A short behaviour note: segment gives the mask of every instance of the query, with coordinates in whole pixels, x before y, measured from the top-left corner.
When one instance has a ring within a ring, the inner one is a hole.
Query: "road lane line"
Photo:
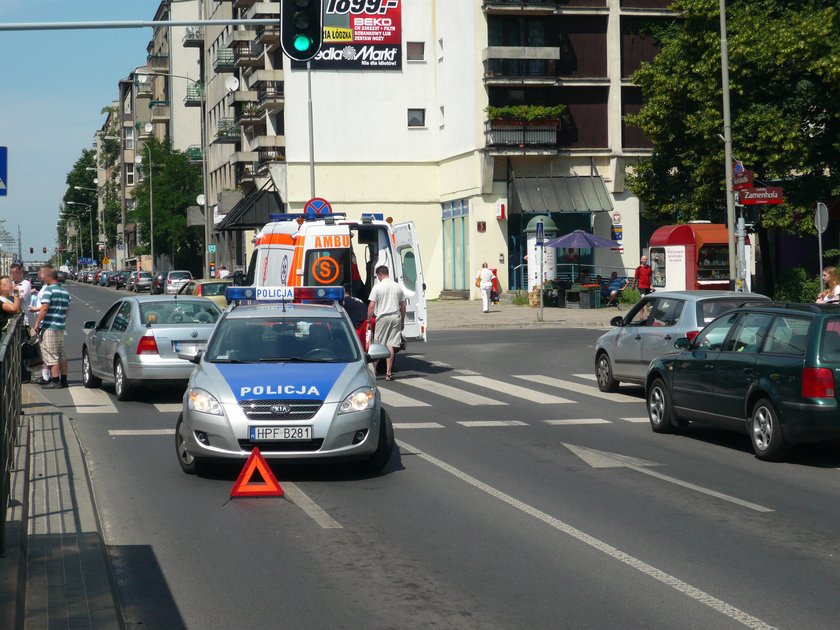
[[[108,432],[109,436],[115,437],[122,436],[147,436],[170,435],[175,435],[175,428],[171,429],[148,429],[140,430],[142,429],[134,430],[109,430]]]
[[[507,403],[489,398],[485,396],[471,393],[445,384],[421,377],[415,378],[407,378],[399,380],[400,386],[404,385],[420,388],[427,392],[454,400],[461,403],[473,406],[488,405],[507,405]]]
[[[597,418],[590,418],[588,419],[567,419],[547,420],[543,421],[547,424],[557,426],[570,425],[583,425],[604,424],[608,424],[612,423],[608,420]]]
[[[650,418],[646,417],[622,417],[621,420],[632,423],[648,423]]]
[[[183,407],[183,403],[158,403],[153,405],[157,411],[162,412],[180,412]]]
[[[773,626],[677,578],[586,533],[519,500],[400,440],[396,443],[409,454],[415,455],[474,487],[528,515],[537,519],[612,558],[642,573],[722,614],[750,628],[757,630],[772,630]]]
[[[116,414],[117,410],[108,394],[102,390],[96,389],[89,389],[82,386],[73,386],[68,389],[77,412],[85,414]]]
[[[520,426],[528,426],[528,424],[524,422],[512,420],[504,420],[502,421],[459,421],[456,423],[468,428],[489,427],[497,427]]]
[[[454,376],[453,378],[467,382],[480,387],[484,387],[508,395],[526,400],[538,404],[551,404],[574,403],[574,401],[548,394],[543,393],[536,390],[518,386],[502,381],[480,376]]]
[[[572,374],[574,377],[583,379],[587,380],[596,381],[596,376],[593,374]]]
[[[644,398],[634,397],[617,393],[608,393],[600,391],[597,387],[559,379],[543,375],[514,375],[515,378],[546,385],[614,402],[629,403],[645,403]]]
[[[457,369],[453,371],[463,375],[475,376],[481,374],[478,372],[476,372],[472,370],[466,369]]]
[[[281,484],[286,495],[323,529],[342,529],[343,527],[328,514],[297,486],[291,482],[284,482]]]
[[[428,429],[445,428],[444,425],[434,422],[410,422],[406,423],[391,423],[395,429]]]
[[[429,404],[409,397],[399,393],[379,387],[380,396],[383,403],[391,407],[426,407],[430,406]]]

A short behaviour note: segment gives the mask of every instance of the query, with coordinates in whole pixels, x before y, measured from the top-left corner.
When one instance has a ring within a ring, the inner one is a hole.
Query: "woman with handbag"
[[[480,289],[482,300],[483,313],[489,313],[491,292],[493,288],[493,282],[496,276],[488,267],[488,263],[484,262],[475,279],[475,286]]]

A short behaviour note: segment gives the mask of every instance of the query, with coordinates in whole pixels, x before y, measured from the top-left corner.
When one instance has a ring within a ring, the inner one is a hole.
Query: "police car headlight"
[[[362,411],[373,408],[375,401],[375,391],[373,388],[365,387],[355,391],[345,398],[341,404],[338,413],[338,414]]]
[[[188,406],[189,410],[204,413],[216,415],[223,415],[223,410],[221,405],[216,398],[204,390],[200,389],[190,389],[188,396]]]

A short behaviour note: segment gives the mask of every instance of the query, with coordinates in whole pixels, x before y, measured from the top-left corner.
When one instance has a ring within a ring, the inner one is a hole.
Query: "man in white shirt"
[[[227,270],[225,265],[221,265],[217,274],[218,279],[224,279],[228,277],[230,272]]]
[[[369,294],[368,319],[375,315],[376,319],[373,342],[387,346],[390,352],[389,356],[386,360],[386,380],[393,381],[392,370],[396,347],[401,347],[406,309],[406,301],[401,287],[389,277],[389,268],[381,264],[375,271],[378,281]],[[376,371],[378,360],[374,364],[374,374]]]
[[[21,263],[16,261],[11,265],[10,270],[11,278],[14,284],[14,288],[20,298],[25,321],[29,326],[29,318],[27,308],[32,290],[31,283],[26,276]]]

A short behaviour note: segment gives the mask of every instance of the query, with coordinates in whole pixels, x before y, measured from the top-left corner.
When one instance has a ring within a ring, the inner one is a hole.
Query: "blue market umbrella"
[[[573,249],[606,248],[610,248],[615,247],[615,243],[610,240],[595,236],[587,232],[578,229],[568,234],[555,238],[544,243],[545,247]],[[578,276],[580,276],[580,264],[578,261]]]

